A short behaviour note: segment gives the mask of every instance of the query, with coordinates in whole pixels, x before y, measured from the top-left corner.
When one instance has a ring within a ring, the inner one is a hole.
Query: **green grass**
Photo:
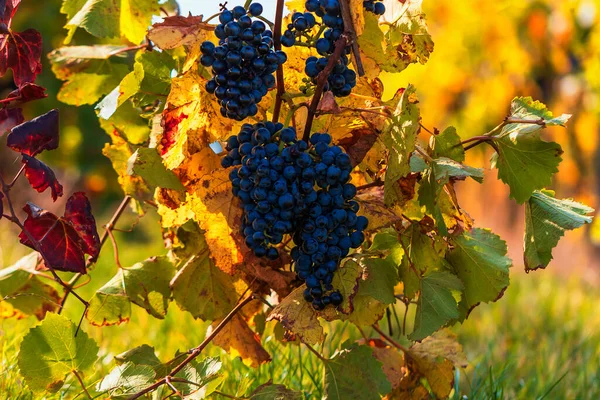
[[[583,280],[574,277],[567,281],[554,276],[551,270],[527,275],[513,271],[512,284],[499,302],[478,307],[464,324],[454,328],[471,364],[464,370],[457,371],[453,399],[461,399],[463,395],[473,399],[600,399],[600,311],[600,294],[596,288],[587,286]],[[178,351],[184,351],[199,344],[205,335],[208,324],[195,320],[172,304],[165,320],[156,320],[134,305],[131,322],[120,326],[100,328],[84,323],[83,329],[100,344],[100,357],[93,374],[86,376],[85,381],[90,388],[113,367],[113,356],[133,347],[146,343],[154,347],[161,360],[168,360]],[[281,343],[271,324],[267,324],[262,340],[274,361],[255,369],[245,366],[239,358],[229,358],[219,347],[209,346],[205,352],[207,356],[221,356],[226,379],[220,391],[241,397],[268,380],[303,391],[307,399],[322,398],[322,366],[316,356],[302,346]],[[34,399],[19,375],[16,360],[20,340],[30,327],[38,323],[34,318],[0,320],[0,398]],[[163,253],[155,219],[145,217],[136,233],[118,233],[121,263],[126,266],[147,257]],[[91,273],[92,282],[78,291],[87,298],[117,271],[111,248],[107,245],[98,264]],[[316,349],[329,356],[345,341],[359,339],[359,332],[350,324],[337,322],[326,326],[327,337],[322,347]],[[79,387],[72,379],[68,379],[61,392],[45,397],[53,399],[83,398]],[[75,321],[80,315],[82,307],[71,297],[65,314]],[[26,250],[12,248],[9,258],[14,259]],[[0,243],[10,243],[8,239],[4,230],[0,235]],[[143,232],[156,232],[156,236],[148,236]],[[367,335],[378,336],[367,329]],[[397,310],[401,317],[403,306]]]

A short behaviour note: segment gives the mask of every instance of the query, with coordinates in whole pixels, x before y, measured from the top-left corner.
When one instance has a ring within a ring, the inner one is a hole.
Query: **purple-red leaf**
[[[89,254],[93,260],[96,260],[100,251],[100,242],[95,219],[92,213],[91,205],[84,192],[76,192],[68,199],[65,210],[64,219],[70,223],[78,233],[82,240],[85,246],[83,249],[85,253]]]
[[[55,270],[75,272],[86,274],[84,252],[85,244],[73,226],[66,220],[55,215],[28,202],[24,209],[28,216],[24,222],[24,227],[27,232],[21,232],[19,236],[21,243],[36,250],[40,251],[46,260],[49,267]],[[39,243],[39,250],[34,244],[31,239]]]
[[[6,133],[16,126],[24,122],[24,118],[21,108],[13,108],[9,109],[5,108],[0,110],[0,137]]]
[[[0,101],[7,107],[14,107],[30,101],[41,99],[47,97],[46,90],[44,87],[31,83],[27,83],[12,92],[10,92],[6,99]]]
[[[52,199],[56,201],[58,197],[63,196],[63,187],[58,181],[53,171],[44,163],[26,154],[22,154],[22,161],[25,165],[25,174],[31,186],[40,193],[43,192],[50,187]]]
[[[7,28],[11,26],[12,19],[21,1],[22,0],[0,0],[0,21],[5,24]]]
[[[16,151],[30,156],[34,156],[45,150],[52,150],[57,148],[59,143],[59,115],[58,110],[54,109],[47,113],[19,125],[13,128],[7,138],[7,146]]]
[[[14,32],[9,29],[7,33],[0,34],[0,76],[4,76],[8,69],[13,69],[13,79],[16,85],[20,86],[26,83],[35,81],[36,77],[42,70],[41,58],[42,44],[42,39],[40,33],[33,29],[29,29],[22,32]]]

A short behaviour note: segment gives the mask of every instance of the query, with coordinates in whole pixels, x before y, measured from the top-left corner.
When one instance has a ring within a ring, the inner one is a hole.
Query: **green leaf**
[[[384,143],[389,150],[389,161],[385,179],[384,193],[385,203],[391,205],[401,200],[403,197],[396,186],[397,181],[410,173],[410,167],[409,160],[412,152],[415,150],[417,135],[420,128],[420,112],[417,106],[418,102],[416,95],[416,90],[413,86],[409,85],[405,90],[401,97],[393,116],[389,121],[381,137]]]
[[[421,227],[419,223],[413,223],[401,236],[403,247],[407,252],[403,258],[399,270],[400,278],[404,285],[404,294],[409,298],[414,298],[420,289],[420,281],[422,276],[428,271],[436,270],[442,268],[446,247],[442,240],[438,237],[434,239],[430,237],[421,231]]]
[[[361,260],[365,267],[365,271],[363,275],[363,280],[360,281],[361,294],[369,296],[385,304],[393,304],[396,300],[394,296],[394,287],[399,281],[397,268],[392,261],[387,259],[373,258],[365,258]]]
[[[291,390],[287,388],[283,385],[274,384],[270,383],[266,383],[258,387],[250,396],[250,400],[299,400],[303,399],[302,393]]]
[[[452,239],[454,249],[447,254],[447,259],[464,285],[464,299],[467,310],[482,302],[497,301],[509,284],[509,268],[513,263],[507,256],[507,247],[505,242],[489,230],[476,228],[470,231],[466,231],[459,236]]]
[[[118,66],[113,74],[81,73],[73,74],[65,83],[61,88],[57,96],[58,100],[66,104],[77,106],[96,103],[102,96],[108,93],[117,85],[128,71],[127,67],[123,66]]]
[[[409,339],[419,341],[430,335],[445,325],[450,321],[459,318],[459,313],[457,301],[453,295],[452,291],[461,291],[464,287],[460,279],[448,271],[433,271],[422,278],[421,283],[421,288],[417,305],[414,328],[413,332],[409,335]]]
[[[155,373],[151,366],[145,365],[136,365],[130,362],[112,368],[110,373],[96,386],[96,390],[103,393],[107,392],[112,399],[124,399],[138,392],[153,383],[155,379]]]
[[[160,369],[162,365],[162,363],[158,357],[156,356],[154,348],[146,344],[142,345],[126,351],[114,357],[116,364],[121,365],[130,362],[137,365],[147,365],[151,367],[155,370]]]
[[[551,111],[547,109],[546,105],[538,101],[533,101],[532,97],[517,97],[512,100],[510,112],[508,120],[521,120],[532,121],[541,120],[543,123],[511,123],[504,126],[501,131],[496,137],[501,137],[508,136],[515,137],[519,135],[523,135],[532,133],[549,126],[564,126],[572,116],[568,114],[564,114],[558,117],[554,117]]]
[[[84,332],[80,330],[75,337],[77,326],[65,317],[54,313],[48,313],[41,324],[29,330],[21,343],[18,358],[18,364],[22,375],[30,388],[37,393],[44,391],[57,391],[62,385],[66,376],[74,371],[80,373],[91,367],[97,358],[98,347],[95,341]]]
[[[99,120],[100,126],[111,136],[115,131],[120,135],[129,143],[135,145],[143,144],[148,141],[151,131],[147,120],[140,117],[140,111],[134,107],[130,102],[124,102],[108,120],[100,118]],[[122,155],[126,164],[132,153],[128,152]],[[126,172],[126,166],[122,169],[116,169],[116,171],[121,171]]]
[[[99,289],[91,300],[85,317],[94,325],[113,325],[126,321],[130,318],[131,308],[130,302],[143,308],[151,315],[162,320],[166,314],[171,291],[169,284],[175,273],[175,269],[172,263],[165,257],[153,257],[125,269],[120,269],[112,279]]]
[[[193,360],[188,364],[179,372],[174,376],[193,383],[174,383],[173,385],[184,395],[186,399],[204,399],[216,390],[225,379],[224,375],[219,372],[221,368],[222,364],[219,358],[208,357],[200,361]]]
[[[324,388],[325,394],[324,399],[333,400],[359,399],[364,400],[380,400],[382,396],[390,392],[392,388],[383,371],[381,362],[374,358],[372,349],[368,346],[361,346],[354,344],[349,348],[338,352],[329,360],[325,361],[325,371]]]
[[[64,27],[69,31],[65,43],[70,42],[77,28],[83,28],[89,33],[100,38],[113,38],[122,37],[135,44],[140,43],[144,38],[151,23],[152,15],[158,15],[160,11],[158,1],[159,0],[65,0],[60,11],[67,15],[68,22]]]
[[[136,175],[141,177],[149,187],[159,187],[167,189],[172,189],[182,191],[185,189],[174,172],[167,170],[162,161],[162,159],[156,148],[139,147],[128,161],[128,167],[127,171],[129,175]]]
[[[445,184],[450,179],[463,180],[469,177],[480,183],[483,182],[484,174],[483,169],[471,167],[460,163],[448,158],[443,157],[434,160],[432,167],[435,173],[436,180],[440,181],[440,184]]]
[[[369,248],[369,252],[372,252],[386,250],[390,250],[395,247],[399,245],[399,241],[397,232],[392,228],[386,228],[376,233],[373,239],[371,247]]]
[[[451,126],[447,128],[437,136],[431,136],[430,145],[433,150],[432,158],[439,158],[443,157],[448,158],[460,163],[464,162],[465,158],[465,152],[463,147],[461,144],[461,139],[456,130],[456,128]]]
[[[526,270],[533,270],[546,267],[552,259],[552,249],[557,245],[559,240],[564,234],[566,230],[571,230],[581,227],[584,223],[592,223],[592,217],[587,216],[595,210],[571,199],[562,200],[554,198],[554,193],[549,191],[535,191],[526,204],[525,211],[525,233],[524,244],[525,248],[524,257]]]
[[[171,283],[173,297],[180,309],[190,312],[194,317],[204,320],[214,320],[224,317],[233,307],[237,301],[237,294],[231,277],[216,267],[206,251],[197,256],[193,256],[177,273]]]
[[[143,80],[145,75],[143,65],[137,62],[134,65],[134,70],[125,76],[121,81],[119,85],[115,88],[97,104],[96,108],[99,118],[107,120],[115,113],[118,108],[122,105],[130,98],[139,92]]]
[[[39,320],[43,319],[47,312],[53,312],[57,310],[60,296],[57,290],[52,286],[45,283],[43,279],[38,276],[39,272],[35,270],[39,260],[39,253],[33,252],[28,255],[23,257],[12,266],[6,268],[0,269],[0,314],[3,318],[14,317],[20,318],[32,315],[35,315]]]
[[[538,132],[520,133],[515,136],[507,135],[495,140],[499,152],[494,154],[491,161],[493,167],[498,168],[498,178],[510,186],[510,197],[521,203],[525,202],[535,190],[548,186],[552,183],[552,175],[558,171],[558,166],[561,161],[562,148],[559,144],[552,142],[546,142],[541,139]]]
[[[357,292],[360,279],[362,275],[362,269],[358,263],[351,259],[349,259],[344,262],[342,266],[336,270],[333,278],[332,285],[338,290],[339,290],[343,297],[343,301],[339,308],[342,313],[348,314],[352,312],[353,308],[353,299]]]

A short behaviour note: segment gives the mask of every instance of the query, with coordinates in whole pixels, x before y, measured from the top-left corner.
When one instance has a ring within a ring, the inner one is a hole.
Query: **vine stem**
[[[349,0],[340,0],[339,2],[343,21],[346,32],[350,35],[351,39],[351,46],[355,65],[359,76],[364,76],[365,72],[364,68],[360,54],[360,50],[357,41],[357,35],[354,26],[350,9]]]
[[[105,230],[100,240],[100,249],[101,249],[110,236],[110,231],[113,230],[115,225],[118,221],[122,215],[129,204],[132,198],[128,195],[124,197],[124,198],[106,226],[105,225]],[[79,273],[72,277],[72,278],[67,284],[71,290],[66,290],[64,295],[59,303],[60,306],[58,311],[59,315],[62,311],[65,303],[72,289],[83,275]],[[93,264],[96,260],[89,257],[86,263],[86,268]]]
[[[357,191],[360,191],[368,189],[374,187],[384,186],[384,182],[381,178],[377,178],[376,180],[370,183],[356,187]]]
[[[546,123],[543,118],[536,119],[532,120],[515,118],[506,117],[503,122],[498,125],[490,131],[480,136],[478,136],[468,139],[460,144],[467,143],[472,141],[475,142],[465,147],[465,151],[473,148],[481,144],[486,142],[492,144],[493,142],[491,136],[506,126],[510,124],[531,124],[538,125],[544,128],[546,127]]]
[[[257,297],[254,293],[237,304],[204,340],[200,345],[188,351],[189,355],[179,364],[171,370],[167,376],[157,381],[153,384],[131,396],[127,399],[132,400],[139,398],[145,394],[150,392],[167,383],[167,381],[180,371],[193,360],[200,355],[203,350],[232,319],[244,306],[257,298]]]
[[[334,53],[330,57],[328,62],[324,70],[320,72],[317,78],[317,82],[316,89],[308,110],[308,114],[303,137],[304,141],[308,142],[313,123],[328,77],[343,53],[349,41],[349,37],[347,33],[343,33],[337,41],[336,41]]]
[[[273,115],[273,122],[276,123],[279,121],[283,98],[285,91],[285,86],[283,64],[280,64],[276,72],[277,85],[277,89]],[[274,47],[276,51],[281,51],[281,37],[283,14],[285,0],[277,0],[275,22],[274,30],[273,33]]]
[[[398,343],[384,332],[375,324],[371,326],[375,331],[379,333],[381,337],[382,337],[388,342],[400,350],[407,355],[410,356],[410,350],[404,346]]]

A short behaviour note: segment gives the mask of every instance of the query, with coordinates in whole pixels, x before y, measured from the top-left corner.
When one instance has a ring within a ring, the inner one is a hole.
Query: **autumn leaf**
[[[22,104],[27,102],[44,98],[48,96],[46,93],[46,88],[32,83],[26,83],[9,93],[7,97],[2,102],[5,107],[15,107]]]
[[[256,333],[252,331],[243,317],[239,315],[235,315],[232,319],[214,338],[213,343],[229,352],[234,356],[239,355],[244,363],[255,368],[262,364],[271,360],[270,356],[262,346],[260,338]],[[221,321],[216,319],[209,329],[214,329]]]
[[[59,140],[59,115],[58,110],[54,109],[47,113],[19,125],[13,128],[7,138],[7,146],[13,150],[33,157],[34,156],[45,150],[53,150],[58,148]]]
[[[42,44],[42,39],[40,33],[32,28],[19,33],[9,29],[8,33],[0,34],[0,76],[4,76],[9,68],[13,70],[13,80],[17,86],[35,81],[36,77],[42,70],[41,58]]]
[[[4,108],[0,110],[0,137],[13,128],[18,125],[22,124],[25,120],[21,108]]]
[[[53,171],[44,163],[26,154],[22,154],[22,161],[25,167],[25,175],[33,189],[40,193],[44,192],[46,189],[51,188],[51,196],[54,201],[63,195],[63,187],[58,181]]]
[[[203,16],[190,16],[186,17],[182,16],[172,16],[164,18],[162,22],[154,24],[148,33],[148,38],[161,49],[174,49],[181,46],[187,46],[197,44],[205,40],[214,30],[214,26],[203,22]]]

